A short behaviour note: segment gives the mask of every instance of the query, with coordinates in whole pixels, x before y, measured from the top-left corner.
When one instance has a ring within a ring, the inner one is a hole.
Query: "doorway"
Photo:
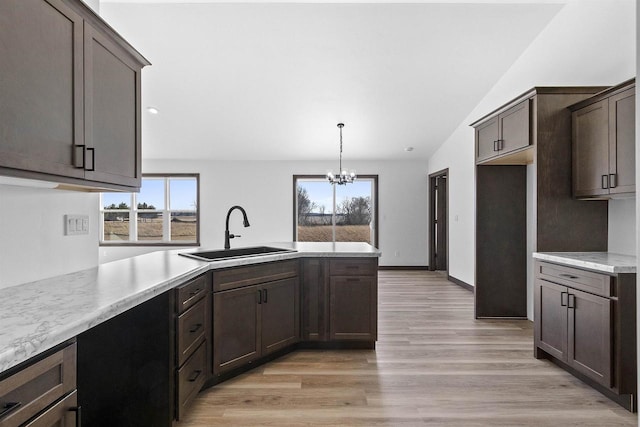
[[[429,186],[430,190],[429,205],[429,240],[430,256],[429,269],[432,271],[448,271],[448,187],[447,183],[448,177],[448,169],[445,169],[429,175]]]

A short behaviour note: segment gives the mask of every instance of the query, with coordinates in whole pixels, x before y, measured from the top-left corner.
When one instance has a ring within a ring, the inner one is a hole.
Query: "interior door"
[[[436,270],[448,271],[448,262],[447,258],[448,252],[447,240],[448,242],[447,229],[447,175],[442,175],[437,177],[436,178],[436,201],[437,201],[435,209],[436,219],[435,227],[436,235],[435,262],[436,266]]]

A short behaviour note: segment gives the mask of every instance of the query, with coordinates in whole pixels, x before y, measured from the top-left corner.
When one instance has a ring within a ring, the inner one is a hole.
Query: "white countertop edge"
[[[127,266],[131,263],[144,265],[148,256],[161,252],[184,261],[188,267],[184,267],[184,272],[153,283],[148,283],[146,287],[127,294],[109,304],[96,308],[90,313],[75,318],[70,322],[43,330],[43,325],[53,322],[41,321],[33,330],[7,342],[0,341],[0,373],[12,368],[33,357],[69,340],[94,327],[183,283],[208,271],[226,268],[300,258],[371,257],[381,257],[381,251],[367,244],[363,244],[358,248],[350,244],[334,246],[333,250],[311,250],[312,245],[294,245],[301,246],[296,252],[279,253],[217,261],[201,261],[177,255],[181,252],[196,252],[187,250],[159,251],[127,259],[110,262],[94,268],[8,288],[0,289],[0,297],[5,290],[19,291],[22,286],[37,286],[42,283],[42,293],[46,293],[47,287],[53,284],[61,285],[73,281],[75,276],[84,274],[100,276],[100,271],[110,270],[110,274],[121,269],[126,275]],[[274,243],[269,246],[291,249],[292,243]],[[1,325],[6,328],[11,328],[11,323]],[[59,313],[54,313],[49,316],[54,316]],[[0,309],[4,309],[1,303]]]
[[[635,256],[626,255],[606,252],[533,252],[533,258],[556,263],[590,270],[609,274],[632,273],[636,273],[637,269],[637,262]]]

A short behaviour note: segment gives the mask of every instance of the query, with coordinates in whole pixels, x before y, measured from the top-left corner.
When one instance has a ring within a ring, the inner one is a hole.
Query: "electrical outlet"
[[[67,235],[74,235],[89,234],[89,215],[68,215],[64,215],[64,221],[65,225],[64,234]]]

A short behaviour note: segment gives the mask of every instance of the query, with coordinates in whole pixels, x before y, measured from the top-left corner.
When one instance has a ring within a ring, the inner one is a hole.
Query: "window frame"
[[[150,173],[146,174],[142,174],[142,179],[147,178],[162,178],[166,183],[164,197],[164,208],[151,210],[145,209],[140,210],[138,207],[137,193],[127,192],[122,193],[130,195],[130,209],[126,210],[116,210],[122,212],[127,212],[129,215],[129,234],[130,240],[132,235],[137,237],[138,213],[157,212],[162,213],[163,217],[163,238],[167,232],[170,239],[170,225],[167,226],[167,222],[171,223],[171,213],[176,212],[187,212],[187,210],[181,209],[169,209],[170,193],[168,189],[170,185],[168,182],[171,178],[195,178],[196,182],[196,237],[195,242],[191,241],[170,241],[138,240],[116,241],[104,240],[104,216],[105,210],[102,201],[102,195],[100,196],[99,241],[99,246],[110,247],[122,246],[131,247],[197,247],[201,245],[200,238],[200,173]],[[111,209],[105,212],[113,212]]]
[[[374,236],[374,242],[370,244],[379,249],[379,228],[378,224],[379,210],[379,175],[362,175],[358,174],[357,179],[365,179],[373,181],[373,188],[372,192],[374,212],[372,216],[374,224],[373,230]],[[293,201],[292,205],[293,217],[292,215],[293,223],[293,241],[297,242],[297,224],[298,220],[297,215],[297,181],[300,179],[304,180],[305,179],[326,180],[326,175],[303,174],[299,175],[293,175]],[[334,200],[335,198],[335,191],[334,194]]]

